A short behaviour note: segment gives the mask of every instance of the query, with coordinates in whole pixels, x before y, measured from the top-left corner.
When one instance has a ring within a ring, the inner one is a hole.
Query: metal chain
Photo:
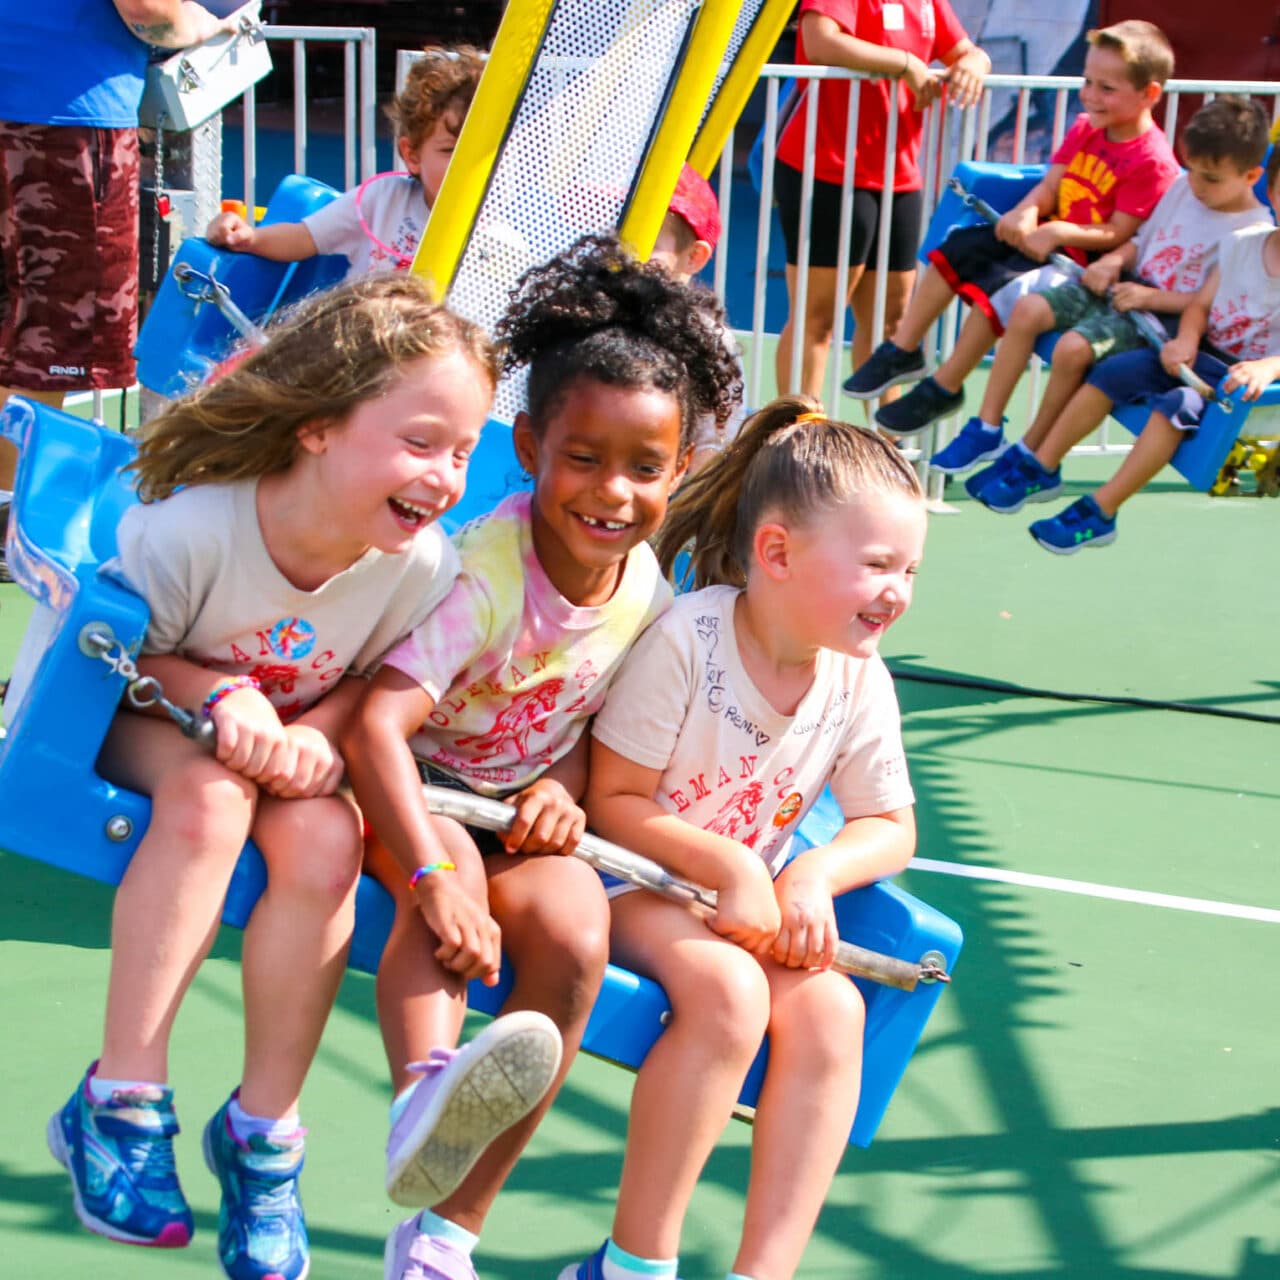
[[[165,696],[160,682],[152,676],[142,676],[127,649],[107,628],[97,629],[90,623],[81,633],[81,648],[87,655],[99,658],[126,682],[125,695],[132,706],[140,710],[157,704],[176,724],[184,736],[204,744],[213,740],[215,729],[211,720],[174,704]]]

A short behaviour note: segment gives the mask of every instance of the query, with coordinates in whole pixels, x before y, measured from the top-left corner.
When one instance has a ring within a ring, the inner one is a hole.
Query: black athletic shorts
[[[810,267],[837,267],[842,185],[814,179],[809,263]],[[922,232],[923,194],[918,190],[893,193],[888,270],[896,272],[914,270]],[[854,188],[849,259],[850,266],[874,265],[879,235],[882,191]],[[774,193],[782,227],[788,264],[797,265],[799,255],[800,216],[802,173],[781,162],[775,166]]]

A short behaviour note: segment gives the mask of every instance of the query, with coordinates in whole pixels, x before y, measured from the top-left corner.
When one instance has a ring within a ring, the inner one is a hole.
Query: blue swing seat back
[[[193,301],[178,283],[174,270],[186,265],[203,275],[212,274],[229,289],[232,302],[254,322],[263,325],[282,307],[343,280],[350,264],[344,255],[320,255],[294,263],[277,262],[250,254],[218,249],[199,236],[182,242],[141,328],[135,347],[139,381],[150,390],[169,397],[179,396],[204,377],[228,355],[241,336],[213,303]],[[339,194],[330,186],[299,174],[284,177],[269,200],[261,225],[283,222],[296,222],[332,201]]]
[[[1213,402],[1207,406],[1198,429],[1185,436],[1170,464],[1196,489],[1207,491],[1215,483],[1233,444],[1242,432],[1251,435],[1279,435],[1280,383],[1275,383],[1251,405],[1243,401],[1239,391],[1230,394],[1231,410]],[[1045,165],[1018,165],[989,162],[960,162],[953,173],[967,191],[982,198],[1000,213],[1012,208],[1046,173]],[[954,229],[985,221],[966,206],[956,193],[947,188],[929,222],[920,252],[922,262]],[[1136,436],[1150,417],[1146,404],[1118,405],[1111,416]],[[1035,348],[1042,360],[1049,361],[1058,335],[1051,332],[1040,337]]]
[[[84,632],[108,629],[134,655],[145,633],[149,613],[142,599],[98,571],[115,550],[115,529],[123,511],[136,499],[130,477],[119,472],[134,454],[127,438],[55,410],[13,396],[0,414],[0,434],[20,447],[16,494],[7,547],[14,578],[36,601],[4,704],[7,732],[0,740],[0,793],[10,799],[0,810],[0,848],[108,883],[118,883],[148,822],[150,801],[102,779],[94,764],[123,689],[123,678],[80,648]],[[860,981],[867,1001],[863,1085],[851,1142],[869,1144],[943,987],[921,983],[912,993]],[[947,970],[953,966],[963,941],[955,923],[889,882],[845,894],[836,904],[843,937],[913,962],[936,950]],[[651,981],[610,964],[583,1042],[586,1051],[635,1069],[661,1033],[669,1006],[661,989]],[[385,890],[366,875],[358,890],[356,927],[349,964],[374,973],[391,924],[392,902]],[[489,423],[467,492],[491,505],[518,476],[506,426]],[[242,928],[266,882],[262,857],[250,842],[238,864],[224,906],[223,921]],[[801,828],[801,842],[822,843],[841,825],[833,806],[820,805]],[[470,986],[471,1007],[495,1014],[511,986],[511,969],[505,965],[499,987]],[[756,1104],[768,1046],[764,1046],[739,1099],[746,1107]]]

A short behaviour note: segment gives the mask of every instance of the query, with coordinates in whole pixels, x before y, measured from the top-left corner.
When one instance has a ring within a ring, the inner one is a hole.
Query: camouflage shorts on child
[[[1055,329],[1059,331],[1074,331],[1089,344],[1095,362],[1122,352],[1139,349],[1147,344],[1129,315],[1114,310],[1108,302],[1078,282],[1070,281],[1045,291],[1041,295],[1052,311]]]

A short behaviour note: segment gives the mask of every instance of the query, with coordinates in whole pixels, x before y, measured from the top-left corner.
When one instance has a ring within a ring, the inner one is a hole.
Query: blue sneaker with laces
[[[179,1185],[174,1164],[172,1140],[179,1128],[172,1104],[172,1089],[159,1085],[115,1091],[107,1102],[95,1102],[87,1085],[97,1066],[95,1061],[64,1107],[52,1116],[46,1129],[50,1151],[71,1175],[76,1216],[88,1229],[119,1242],[162,1248],[186,1247],[194,1230],[193,1217]]]
[[[218,1179],[222,1192],[218,1232],[218,1250],[221,1267],[230,1280],[303,1280],[309,1272],[309,1245],[296,1183],[304,1162],[303,1130],[290,1139],[278,1144],[257,1133],[244,1142],[232,1130],[227,1113],[230,1099],[213,1115],[203,1134],[205,1162]]]
[[[1013,464],[1019,452],[1025,451],[1020,441],[1015,441],[998,456],[992,463],[969,476],[964,482],[964,488],[970,497],[977,500],[983,489]]]
[[[976,416],[969,419],[954,439],[930,458],[930,467],[946,475],[958,475],[981,463],[997,459],[1006,449],[1002,428],[991,428]]]
[[[1117,540],[1116,519],[1105,516],[1092,495],[1086,495],[1071,504],[1055,516],[1034,522],[1028,530],[1039,545],[1054,554],[1067,555],[1083,549],[1105,546]]]
[[[922,350],[918,348],[908,351],[898,347],[890,340],[879,344],[864,363],[842,384],[844,392],[855,399],[868,400],[880,395],[891,386],[920,379],[926,372],[926,363]]]
[[[1003,514],[1013,514],[1028,502],[1038,503],[1050,500],[1059,494],[1063,487],[1060,468],[1049,472],[1026,448],[1009,449],[1009,464],[1001,466],[1001,470],[974,495],[977,501],[992,511]]]

